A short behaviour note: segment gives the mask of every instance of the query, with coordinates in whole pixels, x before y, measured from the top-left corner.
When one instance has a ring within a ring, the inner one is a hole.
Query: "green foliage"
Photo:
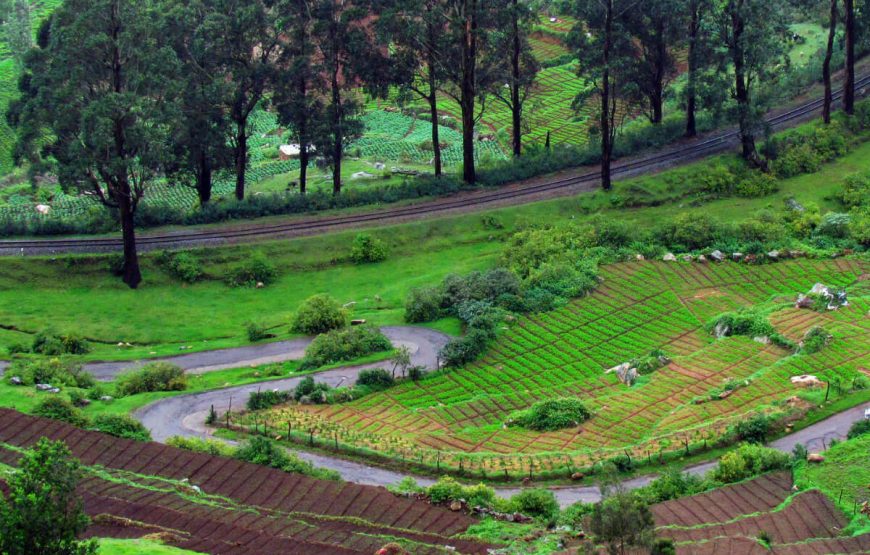
[[[723,336],[771,337],[776,333],[774,328],[767,320],[765,316],[757,312],[749,310],[744,310],[737,312],[730,312],[721,314],[707,324],[706,328],[708,332]]]
[[[795,130],[785,132],[772,139],[766,144],[764,149],[767,155],[773,158],[769,164],[772,172],[780,178],[786,178],[808,173],[813,173],[819,170],[821,164],[844,155],[848,149],[844,127],[838,122],[833,122],[829,125],[815,124]]]
[[[308,402],[319,404],[325,403],[329,400],[327,394],[331,389],[328,384],[321,382],[316,382],[312,376],[307,376],[298,384],[294,390],[293,396],[296,401],[304,403]]]
[[[847,238],[850,234],[850,228],[851,218],[850,214],[829,212],[822,217],[815,231],[816,235],[838,239],[842,239]]]
[[[174,447],[192,451],[206,453],[210,455],[223,456],[232,457],[235,453],[237,449],[221,441],[212,439],[205,439],[197,437],[171,436],[166,442],[166,444]]]
[[[800,352],[806,354],[813,354],[821,350],[829,344],[833,337],[822,327],[814,326],[805,334],[801,344]]]
[[[34,337],[31,349],[33,353],[52,356],[64,354],[87,354],[90,350],[87,341],[74,334],[67,334],[59,335],[49,331],[40,331]]]
[[[339,481],[341,476],[336,471],[314,467],[311,463],[304,461],[296,456],[291,454],[268,439],[256,436],[250,439],[235,452],[234,457],[241,460],[293,473],[298,473],[322,479]]]
[[[711,472],[712,478],[722,483],[731,483],[743,480],[767,472],[775,470],[787,470],[790,466],[790,458],[788,454],[774,449],[754,444],[742,444],[736,449],[727,453],[720,458],[718,466]]]
[[[117,380],[116,390],[121,395],[131,395],[148,392],[171,391],[181,391],[187,388],[187,378],[182,368],[166,362],[152,362],[135,371],[123,374]]]
[[[305,355],[300,364],[302,370],[311,369],[338,362],[351,360],[374,353],[391,350],[392,346],[388,338],[381,333],[379,329],[371,325],[362,325],[341,329],[333,330],[317,336],[306,349]]]
[[[267,409],[279,404],[287,402],[291,397],[291,393],[286,391],[268,390],[263,392],[259,390],[250,394],[246,404],[247,410],[252,411]]]
[[[245,324],[245,330],[248,341],[253,343],[272,337],[272,335],[268,332],[266,327],[260,323],[251,321]]]
[[[259,286],[259,284],[268,285],[276,280],[277,274],[277,270],[275,267],[262,252],[256,252],[247,260],[232,268],[227,276],[227,283],[232,286],[237,287],[252,287]]]
[[[356,385],[366,387],[375,390],[381,390],[390,388],[395,384],[395,380],[389,372],[383,369],[375,368],[360,371],[356,381]]]
[[[763,444],[766,440],[771,428],[771,422],[769,417],[763,414],[758,414],[747,419],[743,419],[738,422],[735,427],[735,431],[739,439],[754,444]]]
[[[557,398],[536,402],[528,409],[512,413],[509,417],[508,424],[538,431],[554,431],[577,426],[593,415],[578,398]]]
[[[864,174],[852,174],[845,177],[843,189],[839,195],[839,199],[846,208],[857,208],[870,206],[870,175]]]
[[[79,427],[86,427],[89,423],[88,419],[81,410],[77,408],[68,400],[59,396],[50,396],[44,398],[34,407],[33,412],[34,415],[66,422]]]
[[[510,504],[514,510],[523,514],[537,519],[549,525],[554,523],[559,515],[559,505],[553,492],[549,490],[540,488],[535,488],[531,489],[525,489],[510,498]]]
[[[441,504],[448,503],[452,501],[465,500],[471,508],[477,506],[488,507],[492,507],[496,500],[495,491],[490,487],[481,484],[470,486],[463,485],[450,476],[443,476],[434,484],[425,489],[430,501],[434,504]]]
[[[618,553],[625,548],[649,546],[653,540],[654,524],[652,514],[648,506],[638,497],[629,492],[620,491],[606,497],[595,505],[589,518],[589,530],[597,543],[601,543],[607,546],[610,553]]]
[[[870,433],[870,419],[863,419],[853,423],[848,432],[847,437],[849,439],[854,439],[866,434]]]
[[[387,258],[387,249],[383,242],[374,238],[368,234],[362,233],[356,235],[353,241],[351,249],[351,260],[357,264],[371,263],[383,261]]]
[[[690,251],[704,248],[713,243],[723,229],[721,223],[711,216],[700,212],[684,212],[659,225],[654,232],[654,236],[660,244],[677,251]]]
[[[13,361],[4,374],[7,383],[11,383],[11,377],[19,377],[25,385],[48,384],[58,387],[72,387],[86,389],[94,386],[95,382],[92,376],[83,370],[81,365],[73,361],[56,358],[40,358],[36,359],[20,359]]]
[[[122,414],[107,414],[95,417],[90,427],[98,431],[122,438],[143,441],[151,441],[151,436],[149,430],[141,423],[128,415]]]
[[[183,251],[179,252],[172,252],[164,251],[157,256],[157,263],[169,274],[173,277],[185,283],[194,283],[202,279],[205,274],[200,261],[196,256],[191,253]]]
[[[71,453],[64,443],[50,441],[43,437],[20,458],[17,470],[5,478],[9,488],[7,499],[0,495],[0,553],[11,555],[51,554],[56,555],[93,555],[97,553],[98,545],[95,540],[81,541],[77,539],[87,528],[89,521],[83,509],[82,502],[75,488],[83,476],[79,462],[71,457]]]
[[[636,369],[639,375],[647,375],[654,372],[670,362],[670,360],[661,349],[656,349],[644,356],[634,358],[629,362],[629,366]]]
[[[404,315],[405,322],[410,323],[417,323],[433,321],[438,319],[441,315],[442,294],[440,288],[436,287],[413,288],[409,293],[405,302]]]
[[[291,328],[293,332],[311,335],[324,333],[344,327],[348,324],[349,316],[347,311],[333,298],[324,294],[313,296],[305,300],[297,311]]]
[[[650,505],[702,492],[708,489],[708,483],[701,477],[687,473],[678,468],[669,468],[647,485],[634,491],[637,495]]]

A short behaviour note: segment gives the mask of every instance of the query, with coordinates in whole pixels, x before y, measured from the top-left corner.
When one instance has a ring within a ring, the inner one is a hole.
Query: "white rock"
[[[672,253],[668,253],[664,255],[663,260],[669,262],[673,262],[677,260],[676,256]]]

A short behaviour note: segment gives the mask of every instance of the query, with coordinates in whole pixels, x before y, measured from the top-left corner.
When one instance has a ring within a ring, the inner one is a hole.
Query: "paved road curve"
[[[231,402],[236,408],[245,402],[250,393],[262,388],[287,389],[295,387],[302,378],[290,378],[281,380],[166,398],[139,409],[134,414],[151,432],[156,441],[164,441],[173,435],[207,437],[211,434],[204,422],[209,409],[212,404],[219,413],[225,411]],[[834,438],[844,438],[852,423],[862,418],[864,409],[870,407],[870,402],[861,406],[852,408],[771,443],[773,447],[789,453],[797,443],[804,444],[811,451],[820,451]],[[368,485],[385,486],[397,483],[410,474],[403,473],[330,456],[297,450],[297,456],[318,466],[335,470],[347,481]],[[437,353],[449,338],[438,332],[424,328],[383,328],[392,341],[412,346],[412,364],[435,368],[437,364]],[[592,502],[599,500],[601,496],[598,486],[565,486],[551,488],[562,507],[579,501]],[[315,380],[335,387],[354,382],[360,370],[378,366],[378,363],[328,370],[315,375]],[[624,482],[625,487],[632,489],[645,485],[654,479],[655,475],[634,477]],[[714,461],[688,467],[686,471],[693,474],[703,474],[717,465]],[[495,489],[499,495],[507,497],[518,492],[519,488],[500,487]],[[224,361],[214,357],[200,359],[212,366],[223,366]],[[428,485],[434,482],[433,478],[413,476],[421,485]],[[202,368],[191,367],[194,372]]]

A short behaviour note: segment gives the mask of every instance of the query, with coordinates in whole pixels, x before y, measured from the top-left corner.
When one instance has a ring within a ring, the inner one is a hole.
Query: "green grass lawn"
[[[92,340],[94,359],[126,359],[179,353],[180,346],[201,350],[248,343],[243,326],[253,319],[273,328],[278,337],[289,337],[289,321],[300,302],[313,294],[328,293],[343,303],[354,303],[353,316],[381,325],[402,323],[403,302],[410,288],[436,283],[449,273],[462,273],[494,265],[508,236],[528,224],[586,219],[598,215],[623,219],[647,228],[679,212],[702,212],[726,220],[739,220],[764,209],[779,209],[790,195],[803,203],[817,202],[825,210],[838,208],[832,197],[848,173],[870,170],[870,141],[816,173],[780,181],[780,192],[759,199],[727,198],[701,204],[678,198],[660,206],[630,209],[611,207],[613,197],[628,194],[628,187],[642,183],[654,195],[673,197],[673,177],[691,166],[617,184],[613,191],[594,193],[478,213],[371,229],[369,233],[387,243],[391,252],[385,262],[357,266],[348,261],[353,231],[312,237],[198,251],[210,280],[191,285],[179,283],[156,267],[153,254],[144,256],[144,283],[133,292],[107,271],[106,257],[92,256],[0,260],[0,346],[30,341],[29,334],[51,328],[61,332],[75,332]],[[261,250],[280,270],[277,282],[263,289],[231,288],[221,281],[228,268],[254,251]],[[444,322],[447,331],[458,331],[456,322]],[[134,348],[118,348],[117,342],[133,342]]]
[[[852,516],[856,504],[868,500],[868,486],[870,486],[870,434],[866,434],[855,439],[841,442],[827,450],[824,454],[825,459],[823,463],[801,465],[796,472],[795,481],[802,488],[816,487],[829,496],[847,515]]]
[[[118,539],[100,538],[98,555],[183,555],[194,554],[195,552],[165,545],[159,542],[145,539],[134,539],[122,540]]]

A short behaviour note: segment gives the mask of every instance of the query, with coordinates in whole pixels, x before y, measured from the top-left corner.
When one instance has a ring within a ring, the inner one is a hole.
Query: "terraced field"
[[[718,489],[702,494],[665,502],[652,506],[657,536],[673,539],[677,546],[677,553],[706,554],[753,554],[774,553],[802,555],[826,553],[863,553],[870,550],[870,534],[843,536],[842,531],[848,523],[846,516],[820,491],[812,489],[793,494],[790,477],[786,472],[762,476],[750,481]],[[767,537],[770,549],[759,543],[759,537]]]
[[[800,407],[803,401],[783,402],[799,393],[789,378],[810,372],[823,380],[836,377],[848,382],[870,368],[870,322],[866,317],[870,302],[864,283],[870,264],[860,259],[814,260],[800,259],[765,265],[633,262],[604,267],[602,283],[594,293],[553,312],[522,318],[505,331],[480,362],[345,404],[326,406],[288,406],[268,413],[274,426],[313,429],[348,444],[391,456],[489,471],[563,468],[571,464],[583,466],[625,450],[645,459],[660,452],[714,440],[737,420],[762,409]],[[751,306],[771,312],[770,320],[782,334],[798,341],[809,327],[820,324],[835,337],[829,346],[816,353],[795,355],[781,347],[738,336],[715,339],[703,326],[719,313]],[[568,395],[580,397],[595,416],[578,427],[552,432],[538,432],[503,425],[511,412],[543,399]],[[852,290],[851,305],[834,312],[821,313],[792,308],[795,297],[818,281]],[[605,370],[654,350],[662,349],[673,361],[629,388]],[[740,385],[728,395],[718,395],[728,383]]]
[[[371,554],[390,541],[401,541],[412,553],[433,554],[449,552],[448,545],[460,553],[485,553],[489,545],[455,537],[476,521],[470,517],[418,501],[395,497],[382,488],[313,479],[235,460],[185,451],[163,445],[119,439],[101,433],[84,431],[66,424],[0,409],[0,463],[14,466],[21,451],[43,437],[64,441],[86,467],[86,477],[80,485],[85,510],[93,520],[90,536],[129,538],[156,533],[176,546],[200,552],[244,555],[268,553],[349,555],[355,553]]]

